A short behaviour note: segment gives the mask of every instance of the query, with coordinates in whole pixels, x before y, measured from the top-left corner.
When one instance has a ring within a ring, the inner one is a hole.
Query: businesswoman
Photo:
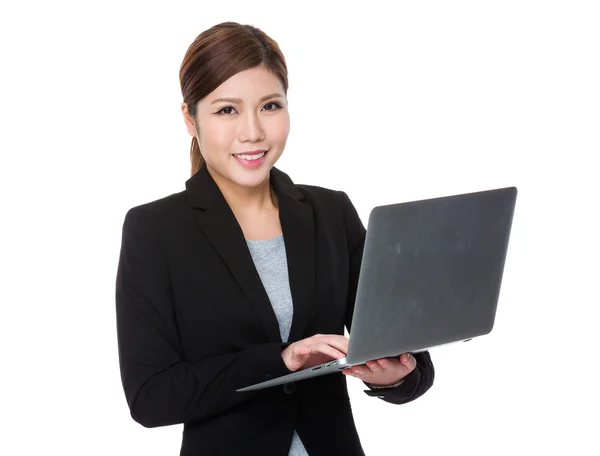
[[[125,216],[116,285],[116,302],[119,356],[123,387],[133,419],[149,428],[184,423],[181,455],[272,455],[351,456],[364,454],[355,428],[346,383],[347,375],[365,381],[367,395],[394,404],[402,404],[418,398],[432,386],[435,371],[428,352],[377,360],[334,374],[254,392],[235,392],[239,388],[344,356],[347,348],[344,327],[350,328],[366,230],[348,196],[342,191],[294,183],[288,175],[274,166],[284,150],[290,126],[286,96],[288,81],[285,60],[276,42],[255,27],[228,22],[214,26],[197,37],[188,50],[180,68],[183,118],[192,139],[191,157],[192,171],[183,191],[130,209]]]

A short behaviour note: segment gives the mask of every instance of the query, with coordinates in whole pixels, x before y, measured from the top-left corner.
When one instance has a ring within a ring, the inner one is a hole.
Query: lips
[[[239,154],[233,154],[234,158],[242,165],[247,168],[256,168],[260,166],[264,162],[267,151],[252,151],[250,152],[246,152]]]
[[[245,155],[249,156],[256,155],[260,154],[264,152],[266,155],[267,150],[255,150],[253,151],[248,151],[236,154],[231,154],[234,156],[238,156]]]

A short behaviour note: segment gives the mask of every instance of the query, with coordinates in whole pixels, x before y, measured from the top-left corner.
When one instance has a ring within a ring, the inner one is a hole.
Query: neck
[[[216,175],[211,173],[221,192],[234,213],[262,212],[271,210],[278,207],[276,195],[271,186],[269,177],[256,187],[244,187],[238,186]]]

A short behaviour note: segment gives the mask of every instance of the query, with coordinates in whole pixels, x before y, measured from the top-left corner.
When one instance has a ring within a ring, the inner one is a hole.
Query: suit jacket
[[[238,388],[289,373],[280,352],[288,344],[316,334],[344,334],[344,327],[350,328],[366,230],[346,193],[309,185],[296,185],[284,172],[272,167],[270,180],[279,202],[280,219],[284,236],[294,311],[289,341],[282,344],[277,319],[251,257],[241,229],[230,208],[205,166],[186,182],[186,190],[128,210],[123,224],[122,239],[116,282],[116,311],[120,368],[124,391],[133,419],[147,428],[184,423],[181,455],[287,455],[295,428],[311,456],[342,454],[346,456],[364,455],[353,418],[344,374],[332,374],[260,391],[236,392]],[[432,386],[435,372],[428,352],[416,354],[417,367],[399,387],[364,392],[387,402],[399,405],[416,399]]]

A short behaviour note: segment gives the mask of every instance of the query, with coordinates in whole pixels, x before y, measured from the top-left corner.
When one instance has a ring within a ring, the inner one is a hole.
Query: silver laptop
[[[236,391],[252,391],[337,372],[378,358],[398,356],[407,352],[414,353],[455,342],[465,341],[490,333],[494,324],[517,195],[516,187],[504,188],[376,207],[370,213],[348,346],[346,357],[243,388]]]

